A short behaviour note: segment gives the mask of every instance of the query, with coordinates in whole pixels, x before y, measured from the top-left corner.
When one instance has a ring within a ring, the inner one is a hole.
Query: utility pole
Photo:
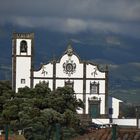
[[[137,106],[135,107],[136,115],[136,125],[137,129],[140,128],[139,119],[139,106]]]
[[[117,126],[118,125],[114,124],[112,126],[112,140],[117,140],[116,132],[117,130]]]
[[[55,136],[56,138],[54,139],[59,140],[60,140],[60,124],[58,122],[55,126],[56,130]]]
[[[5,140],[8,140],[8,133],[9,129],[8,128],[8,124],[6,124],[5,127]]]

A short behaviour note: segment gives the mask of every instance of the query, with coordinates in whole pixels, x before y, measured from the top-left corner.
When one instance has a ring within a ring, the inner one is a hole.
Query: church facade
[[[89,114],[93,118],[100,118],[109,117],[109,111],[112,118],[118,118],[119,114],[119,104],[120,100],[109,96],[108,93],[108,69],[107,65],[104,69],[100,69],[99,65],[88,61],[82,61],[79,57],[74,51],[70,44],[68,45],[66,50],[59,60],[53,60],[48,63],[42,65],[38,70],[34,70],[33,62],[34,52],[34,33],[14,33],[12,39],[12,85],[13,89],[17,92],[19,88],[27,86],[32,88],[38,83],[42,82],[46,82],[51,90],[55,90],[58,87],[68,86],[72,87],[76,94],[76,97],[84,102],[85,106],[84,110],[77,110],[79,114]]]

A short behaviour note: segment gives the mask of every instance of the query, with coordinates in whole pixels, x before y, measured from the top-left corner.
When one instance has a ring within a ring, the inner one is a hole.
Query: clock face
[[[66,66],[66,71],[68,72],[72,72],[73,70],[73,65],[70,63],[69,62]]]

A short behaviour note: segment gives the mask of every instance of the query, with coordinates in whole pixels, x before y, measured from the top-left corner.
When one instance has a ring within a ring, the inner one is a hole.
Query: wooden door
[[[100,114],[99,104],[90,104],[89,109],[89,113],[92,118],[97,118],[101,115]]]

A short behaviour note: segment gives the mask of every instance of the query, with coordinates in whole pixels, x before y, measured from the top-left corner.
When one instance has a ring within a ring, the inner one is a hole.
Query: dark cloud
[[[89,30],[92,31],[98,30],[103,31],[109,31],[113,32],[126,34],[130,33],[133,35],[140,35],[140,1],[138,0],[81,0],[23,0],[5,0],[3,1],[1,0],[0,11],[0,24],[4,24],[8,22],[19,26],[23,26],[33,28],[42,27],[48,29],[56,30],[58,31],[75,33],[77,32]]]

